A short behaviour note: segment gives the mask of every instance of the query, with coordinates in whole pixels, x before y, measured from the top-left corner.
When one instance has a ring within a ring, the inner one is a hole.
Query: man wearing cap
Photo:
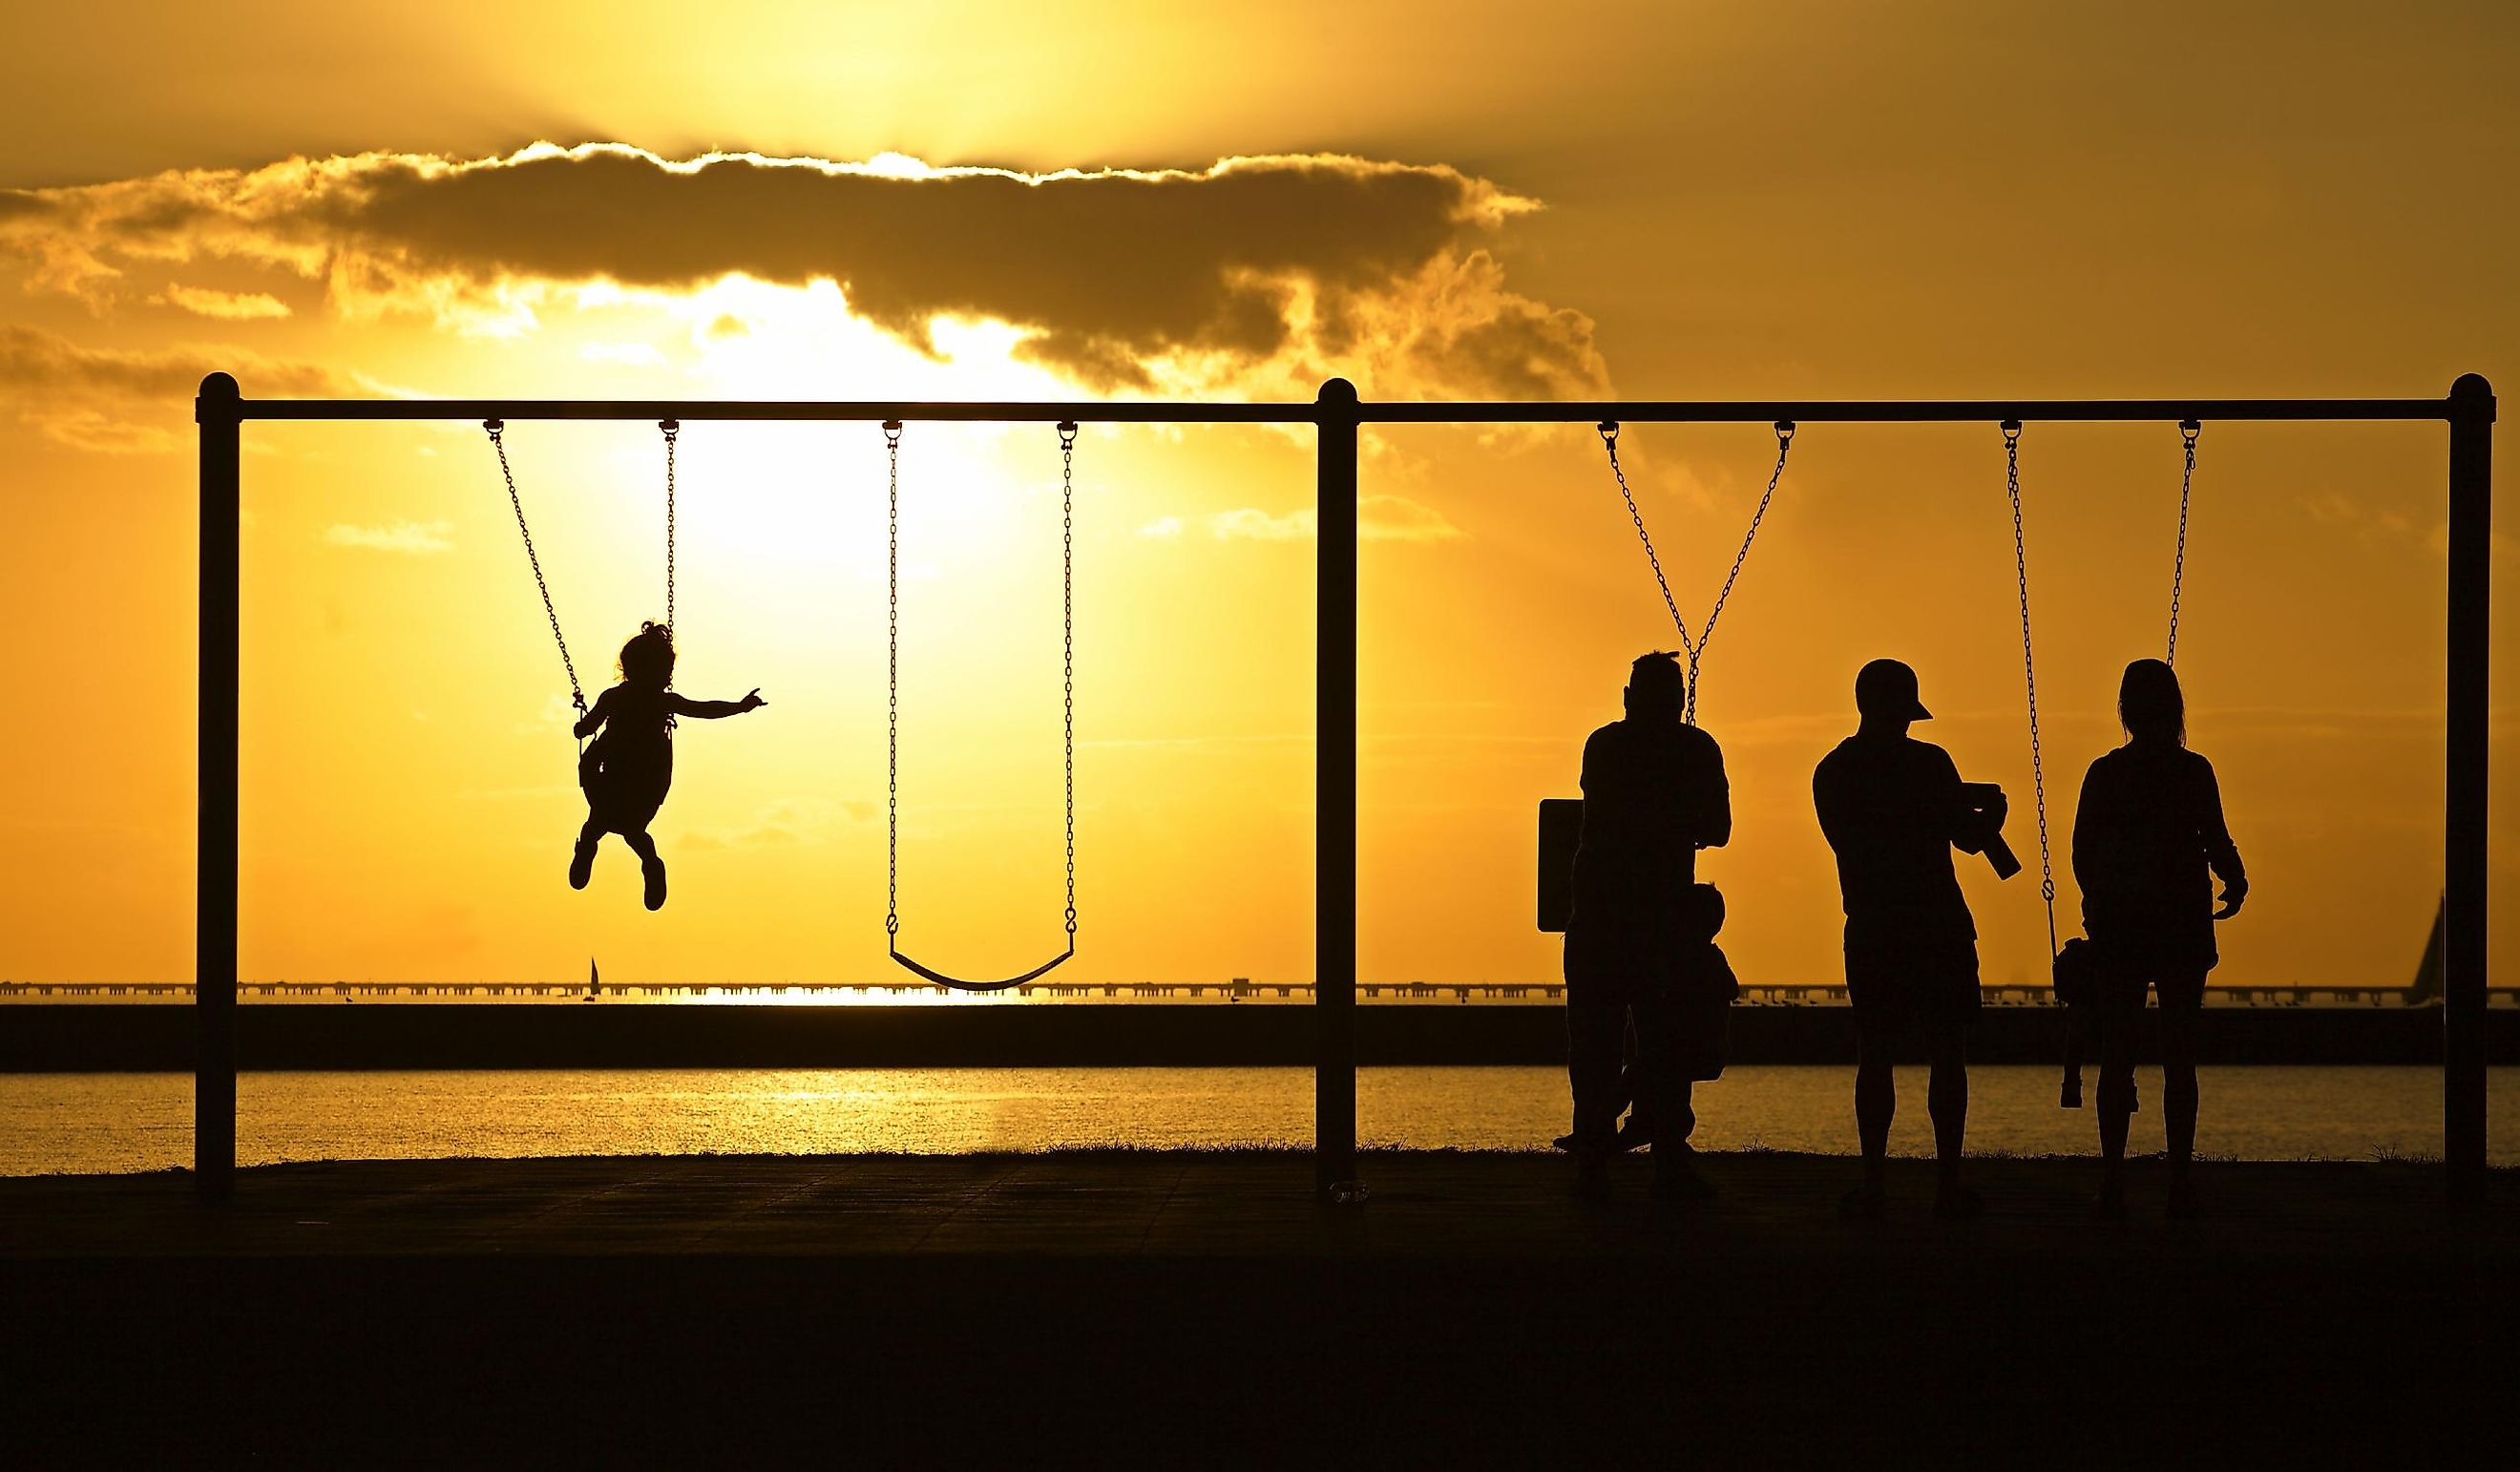
[[[1864,1182],[1841,1203],[1849,1217],[1873,1218],[1883,1213],[1886,1147],[1896,1105],[1890,1045],[1904,1035],[1922,1038],[1931,1063],[1928,1102],[1940,1169],[1935,1214],[1945,1217],[1974,1216],[1982,1203],[1958,1179],[1967,1106],[1964,1036],[1980,1005],[1975,927],[1953,868],[1952,851],[1979,852],[1998,840],[2005,808],[2000,791],[1980,786],[1974,799],[1946,750],[1909,736],[1911,722],[1927,719],[1912,668],[1893,658],[1865,664],[1855,683],[1860,728],[1820,762],[1813,782],[1818,817],[1837,861],[1846,919],[1844,963],[1860,1043],[1855,1106],[1865,1169]]]

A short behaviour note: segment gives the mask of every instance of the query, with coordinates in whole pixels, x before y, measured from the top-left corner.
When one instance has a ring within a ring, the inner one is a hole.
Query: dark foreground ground
[[[0,1462],[366,1464],[1052,1464],[1673,1463],[1999,1466],[2513,1461],[2509,1392],[2520,1352],[2520,1181],[2498,1179],[2495,1209],[2461,1220],[2441,1211],[2435,1173],[2409,1164],[2207,1166],[2208,1220],[2162,1222],[2158,1176],[2138,1171],[2134,1222],[2108,1228],[2084,1220],[2088,1162],[1988,1160],[1977,1167],[1992,1212],[1966,1226],[1928,1221],[1929,1166],[1902,1163],[1887,1225],[1844,1226],[1831,1210],[1852,1161],[1771,1154],[1709,1157],[1716,1203],[1655,1208],[1633,1159],[1607,1206],[1568,1199],[1564,1161],[1531,1154],[1370,1154],[1365,1209],[1317,1207],[1309,1157],[1286,1154],[1078,1153],[1016,1157],[708,1158],[335,1163],[248,1170],[229,1205],[196,1206],[186,1176],[0,1180]]]

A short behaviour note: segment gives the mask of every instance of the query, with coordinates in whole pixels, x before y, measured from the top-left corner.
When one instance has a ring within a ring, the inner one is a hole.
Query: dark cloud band
[[[0,243],[36,261],[38,283],[89,294],[113,292],[127,261],[246,260],[326,282],[338,305],[429,301],[431,286],[607,280],[634,288],[682,290],[737,273],[776,284],[837,281],[854,312],[918,345],[938,317],[992,318],[1025,330],[1024,352],[1095,386],[1147,386],[1156,363],[1197,363],[1224,379],[1267,364],[1288,372],[1354,371],[1390,392],[1585,392],[1605,380],[1587,318],[1512,294],[1486,245],[1532,202],[1450,168],[1320,156],[1233,159],[1202,171],[1093,171],[1031,176],[996,169],[900,170],[738,155],[675,163],[626,147],[593,146],[465,162],[391,154],[287,162],[252,171],[191,171],[80,188],[0,194]]]

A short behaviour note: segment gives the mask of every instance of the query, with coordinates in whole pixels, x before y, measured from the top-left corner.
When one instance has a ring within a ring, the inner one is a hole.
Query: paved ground
[[[0,1179],[0,1256],[55,1255],[915,1254],[1278,1257],[1328,1254],[1524,1258],[1643,1253],[2028,1253],[2109,1259],[2126,1253],[2359,1255],[2520,1247],[2520,1209],[2460,1223],[2442,1212],[2436,1170],[2417,1164],[2225,1164],[2202,1167],[2210,1214],[2196,1223],[2164,1222],[2155,1169],[2138,1164],[2132,1217],[2124,1227],[2095,1227],[2084,1211],[2096,1167],[2086,1161],[1991,1159],[1974,1166],[1991,1208],[1985,1220],[1959,1227],[1931,1222],[1928,1168],[1900,1161],[1900,1207],[1888,1224],[1858,1228],[1835,1220],[1835,1197],[1857,1178],[1851,1159],[1772,1153],[1705,1156],[1704,1171],[1723,1190],[1711,1204],[1659,1208],[1646,1199],[1647,1157],[1621,1161],[1620,1198],[1605,1206],[1570,1199],[1561,1156],[1498,1152],[1370,1152],[1363,1161],[1372,1200],[1361,1212],[1317,1207],[1310,1156],[1283,1152],[1076,1152],[957,1157],[655,1157],[310,1163],[245,1170],[232,1202],[204,1209],[191,1196],[188,1174]]]
[[[1316,1206],[1308,1157],[1277,1154],[1076,1153],[1018,1157],[607,1159],[309,1164],[247,1171],[229,1204],[197,1205],[184,1176],[0,1180],[0,1390],[20,1462],[719,1464],[751,1457],[917,1463],[1564,1462],[1579,1451],[1677,1463],[2157,1465],[2509,1456],[2498,1417],[2520,1354],[2520,1180],[2498,1180],[2497,1209],[2456,1221],[2441,1212],[2435,1173],[2413,1165],[2211,1166],[2206,1221],[2161,1221],[2157,1178],[2138,1177],[2133,1222],[2105,1228],[2084,1219],[2088,1161],[1984,1161],[1987,1219],[1954,1227],[1930,1222],[1928,1167],[1902,1165],[1890,1223],[1851,1227],[1830,1210],[1852,1161],[1768,1154],[1710,1157],[1718,1201],[1680,1209],[1649,1205],[1637,1159],[1607,1206],[1568,1199],[1564,1161],[1541,1155],[1369,1154],[1363,1211]]]

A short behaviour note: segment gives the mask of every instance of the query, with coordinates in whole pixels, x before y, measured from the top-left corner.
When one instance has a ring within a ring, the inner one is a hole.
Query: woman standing
[[[2124,1216],[2123,1163],[2130,1117],[2135,1112],[2134,1037],[2149,987],[2158,997],[2164,1075],[2165,1133],[2171,1175],[2168,1210],[2173,1217],[2192,1217],[2198,1209],[2190,1173],[2198,1099],[2194,1048],[2206,975],[2218,960],[2213,922],[2237,914],[2248,888],[2239,856],[2228,829],[2212,766],[2184,745],[2183,699],[2171,665],[2145,658],[2126,667],[2118,710],[2129,741],[2093,762],[2085,780],[2073,833],[2072,862],[2100,979],[2098,1124],[2106,1176],[2094,1213],[2107,1220]],[[2225,885],[2218,908],[2208,871]]]

